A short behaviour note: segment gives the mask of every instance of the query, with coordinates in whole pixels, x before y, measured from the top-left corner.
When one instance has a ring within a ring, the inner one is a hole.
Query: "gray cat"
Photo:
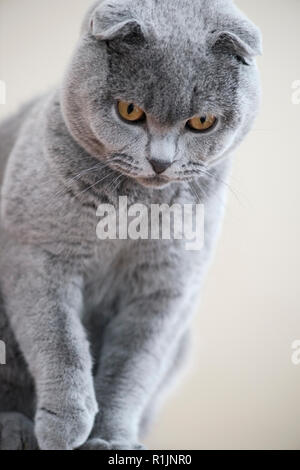
[[[227,182],[233,152],[251,127],[260,101],[259,82],[255,56],[261,52],[261,38],[258,29],[228,0],[103,0],[93,5],[84,20],[79,42],[60,89],[30,103],[0,126],[0,183],[1,187],[0,254],[0,337],[7,344],[7,366],[0,366],[0,449],[141,449],[140,440],[148,428],[160,398],[183,360],[188,342],[188,332],[200,286],[213,250],[222,218]],[[186,251],[184,240],[99,240],[96,236],[96,210],[101,203],[117,205],[120,195],[128,197],[128,203],[159,204],[203,203],[205,207],[205,245],[201,251]]]

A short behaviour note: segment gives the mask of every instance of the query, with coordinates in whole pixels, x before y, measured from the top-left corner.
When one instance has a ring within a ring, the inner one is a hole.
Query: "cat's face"
[[[250,128],[256,113],[259,101],[258,75],[254,57],[260,47],[260,36],[255,27],[226,0],[219,3],[217,12],[212,7],[217,1],[206,2],[195,0],[192,10],[186,0],[165,0],[161,5],[151,0],[142,3],[138,0],[102,2],[87,17],[82,38],[66,77],[63,93],[63,108],[66,121],[75,138],[90,152],[109,166],[147,186],[161,186],[173,181],[186,181],[197,177],[204,167],[208,167],[228,154],[241,140]]]

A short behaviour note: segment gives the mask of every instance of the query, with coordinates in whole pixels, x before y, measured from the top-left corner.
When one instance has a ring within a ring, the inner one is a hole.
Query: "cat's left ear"
[[[220,49],[225,49],[230,51],[237,56],[241,58],[246,62],[257,56],[262,54],[262,37],[259,29],[251,22],[245,21],[244,23],[232,24],[227,28],[219,32],[214,32],[214,47]]]
[[[100,40],[104,40],[105,41],[117,38],[123,38],[134,34],[137,39],[140,35],[140,39],[144,37],[143,27],[140,21],[136,18],[134,18],[131,12],[125,5],[121,5],[118,0],[103,1],[98,8],[93,13],[90,24],[90,29],[93,36]]]

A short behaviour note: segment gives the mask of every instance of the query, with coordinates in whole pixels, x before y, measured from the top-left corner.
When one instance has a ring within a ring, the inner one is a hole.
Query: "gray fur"
[[[26,442],[36,445],[28,420],[34,421],[36,438],[41,449],[107,448],[138,449],[140,436],[162,391],[183,358],[196,298],[212,252],[221,222],[232,153],[251,127],[259,102],[258,74],[254,57],[261,52],[261,39],[257,28],[228,0],[123,0],[104,0],[93,5],[84,20],[79,42],[60,89],[27,105],[21,112],[0,126],[1,211],[0,232],[0,338],[7,343],[7,365],[0,368],[0,448],[18,448],[26,427]],[[183,241],[101,241],[96,239],[96,208],[102,201],[117,204],[118,195],[127,195],[130,203],[179,203],[204,202],[206,212],[204,249],[200,252],[187,252]],[[148,118],[145,124],[130,125],[120,120],[114,107],[117,99],[134,102],[146,111]],[[186,129],[185,122],[195,115],[208,112],[220,116],[217,128],[206,134],[196,134]],[[153,157],[172,162],[162,178],[156,177],[149,162]]]

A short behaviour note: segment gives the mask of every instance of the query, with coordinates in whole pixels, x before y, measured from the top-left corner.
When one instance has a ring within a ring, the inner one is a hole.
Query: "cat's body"
[[[105,2],[97,2],[85,20],[81,42],[60,93],[54,92],[34,102],[12,119],[0,126],[1,213],[0,228],[0,338],[7,343],[7,366],[0,366],[0,448],[35,447],[32,424],[35,418],[35,432],[41,449],[73,449],[85,443],[93,430],[85,448],[139,448],[138,440],[164,388],[185,354],[188,330],[203,277],[212,253],[222,216],[232,151],[251,126],[258,102],[257,74],[255,64],[250,65],[251,80],[240,96],[231,86],[246,80],[239,61],[222,64],[232,75],[233,82],[225,84],[235,100],[243,96],[244,116],[236,103],[230,110],[228,97],[220,114],[229,127],[225,130],[219,123],[219,139],[212,143],[207,136],[202,139],[201,158],[211,157],[215,160],[206,171],[197,163],[198,137],[175,132],[180,113],[189,117],[187,93],[182,90],[182,103],[174,109],[174,90],[164,95],[163,87],[172,63],[175,67],[173,86],[177,88],[176,99],[180,102],[180,85],[177,75],[187,84],[195,76],[194,69],[184,78],[185,65],[179,70],[180,55],[173,61],[171,52],[155,65],[161,81],[157,98],[149,83],[145,88],[116,81],[117,65],[123,77],[128,59],[128,47],[132,48],[129,56],[146,63],[159,56],[144,44],[144,33],[135,30],[123,53],[126,60],[120,64],[118,33],[131,24],[128,15],[148,26],[159,25],[152,13],[160,9],[158,16],[163,23],[171,12],[149,0],[140,20],[137,14],[143,10],[136,0],[123,3],[115,1],[113,14]],[[117,207],[120,195],[128,197],[128,204],[141,203],[150,209],[151,204],[183,204],[204,202],[205,206],[205,244],[201,251],[187,251],[185,240],[98,240],[96,234],[98,205],[109,203]],[[171,133],[176,141],[176,163],[181,154],[193,159],[193,182],[186,180],[189,162],[170,177],[167,185],[157,176],[146,176],[147,153],[161,148],[166,158],[173,147]],[[149,107],[149,135],[145,139],[146,131],[118,121],[115,116],[106,121],[111,105],[107,97],[112,94],[127,101],[134,100],[145,109]],[[249,29],[252,48],[259,39],[253,25],[246,23]],[[154,46],[170,43],[168,31],[163,27],[164,35]],[[217,4],[218,9],[231,12],[229,1]],[[89,31],[100,27],[100,35],[97,40]],[[159,103],[165,107],[160,120],[157,110]],[[183,15],[188,3],[178,0]],[[99,54],[99,68],[96,72],[94,54]],[[103,117],[95,110],[100,100]],[[207,19],[212,12],[203,10],[203,18]],[[162,71],[167,57],[170,62],[166,71]],[[203,102],[212,103],[211,97],[205,95]],[[104,54],[111,47],[108,63]],[[247,49],[244,42],[235,47]],[[204,75],[199,86],[209,79]],[[88,21],[95,10],[93,22]]]

